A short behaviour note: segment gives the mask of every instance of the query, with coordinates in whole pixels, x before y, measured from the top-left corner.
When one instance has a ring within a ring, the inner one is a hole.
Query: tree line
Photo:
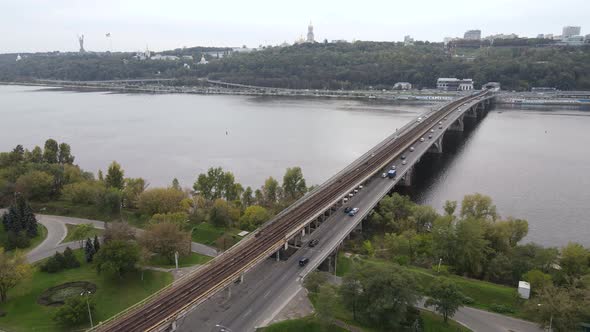
[[[491,198],[481,194],[466,195],[460,205],[455,201],[446,201],[442,215],[430,206],[417,205],[407,197],[395,193],[384,198],[370,217],[368,224],[370,230],[365,240],[355,244],[355,250],[368,256],[389,260],[401,265],[414,265],[432,269],[439,273],[452,273],[462,276],[490,281],[516,288],[520,280],[529,281],[533,299],[529,300],[527,308],[531,315],[547,325],[552,315],[560,331],[569,331],[579,323],[590,319],[590,251],[580,244],[571,242],[560,248],[544,247],[534,243],[520,244],[528,232],[528,223],[525,219],[501,218]],[[515,309],[498,305],[493,310],[505,313]],[[537,306],[538,302],[545,306]]]
[[[289,47],[266,47],[255,52],[233,54],[190,69],[184,68],[182,62],[168,61],[140,61],[132,59],[132,54],[121,53],[99,55],[95,54],[75,55],[31,55],[15,63],[13,55],[0,55],[0,80],[17,81],[38,78],[66,80],[99,80],[164,77],[180,78],[183,85],[203,84],[193,78],[201,77],[230,82],[280,88],[309,89],[390,89],[397,82],[409,82],[419,88],[434,88],[438,77],[473,78],[478,86],[493,81],[500,82],[505,90],[528,90],[532,87],[553,87],[564,90],[590,90],[590,47],[569,47],[563,46],[533,47],[539,43],[534,39],[524,41],[518,40],[496,40],[492,48],[478,43],[477,48],[468,50],[469,56],[457,57],[440,43],[417,42],[414,46],[404,46],[403,43],[358,41],[353,43],[322,43],[294,45]],[[185,54],[180,51],[170,51],[169,54]],[[470,46],[458,43],[455,47],[466,47]]]

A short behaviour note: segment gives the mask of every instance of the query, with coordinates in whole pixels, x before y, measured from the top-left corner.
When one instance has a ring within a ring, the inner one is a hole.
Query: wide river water
[[[231,96],[117,94],[101,92],[75,92],[56,90],[40,90],[30,87],[0,86],[0,151],[8,151],[19,143],[30,149],[50,137],[70,144],[78,165],[89,171],[104,170],[113,159],[121,163],[128,177],[143,177],[153,186],[166,186],[176,177],[184,187],[191,187],[197,175],[213,165],[234,172],[237,182],[258,188],[269,175],[280,180],[286,167],[301,166],[309,185],[321,183],[394,131],[433,106],[425,104],[408,104],[319,99],[267,98]],[[528,219],[530,228],[527,241],[559,246],[573,240],[590,246],[590,110],[549,107],[520,109],[501,106],[491,111],[481,122],[469,125],[465,133],[445,135],[445,155],[430,155],[424,159],[416,173],[415,185],[409,193],[418,202],[432,205],[439,210],[446,199],[460,200],[464,194],[478,192],[492,196],[501,215]]]

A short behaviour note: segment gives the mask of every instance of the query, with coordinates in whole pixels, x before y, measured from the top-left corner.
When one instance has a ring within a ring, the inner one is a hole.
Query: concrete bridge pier
[[[412,183],[413,167],[410,167],[407,172],[403,175],[402,179],[397,183],[397,185],[404,186],[411,186]]]
[[[464,131],[464,115],[462,115],[447,129],[450,131],[460,131],[460,132]]]
[[[477,118],[480,110],[478,106],[480,104],[477,104],[468,109],[464,114],[465,117],[472,118]]]
[[[436,153],[440,154],[443,153],[443,138],[444,134],[443,134],[433,143],[427,151],[427,153]]]

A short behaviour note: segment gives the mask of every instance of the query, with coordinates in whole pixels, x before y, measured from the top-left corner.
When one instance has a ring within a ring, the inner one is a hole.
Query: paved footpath
[[[61,243],[67,235],[67,229],[66,224],[78,225],[83,224],[90,224],[95,228],[104,229],[106,223],[101,221],[79,218],[59,216],[36,214],[37,221],[47,228],[47,236],[42,243],[27,253],[27,260],[31,263],[38,261],[53,255],[56,252],[63,252],[68,247],[75,249],[81,248],[82,242],[76,241]],[[192,252],[201,254],[212,257],[217,256],[218,253],[217,249],[204,245],[200,243],[192,242],[191,247]],[[135,228],[136,233],[142,233],[143,230]],[[0,209],[0,216],[4,213],[5,209]]]

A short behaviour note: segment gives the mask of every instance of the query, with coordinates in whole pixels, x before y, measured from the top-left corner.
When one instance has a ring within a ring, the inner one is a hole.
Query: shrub
[[[515,312],[514,308],[511,307],[506,305],[500,304],[495,304],[495,303],[490,306],[490,308],[491,310],[498,313],[513,313]]]
[[[80,263],[75,256],[72,250],[67,246],[63,254],[56,252],[54,255],[47,259],[47,261],[40,266],[40,271],[50,273],[55,273],[60,271],[64,269],[75,268],[79,267]]]
[[[143,213],[151,216],[157,213],[167,213],[180,212],[183,210],[181,203],[186,196],[184,192],[171,188],[153,188],[145,191],[139,195],[138,202],[138,207]]]
[[[53,317],[54,320],[60,324],[66,326],[72,326],[77,325],[88,322],[89,318],[88,307],[92,313],[95,309],[95,305],[92,298],[87,298],[84,296],[73,296],[65,299],[65,304],[56,311]]]
[[[105,190],[103,185],[98,182],[79,182],[66,185],[64,187],[62,190],[62,194],[65,199],[75,204],[92,204],[96,203],[101,192]]]

